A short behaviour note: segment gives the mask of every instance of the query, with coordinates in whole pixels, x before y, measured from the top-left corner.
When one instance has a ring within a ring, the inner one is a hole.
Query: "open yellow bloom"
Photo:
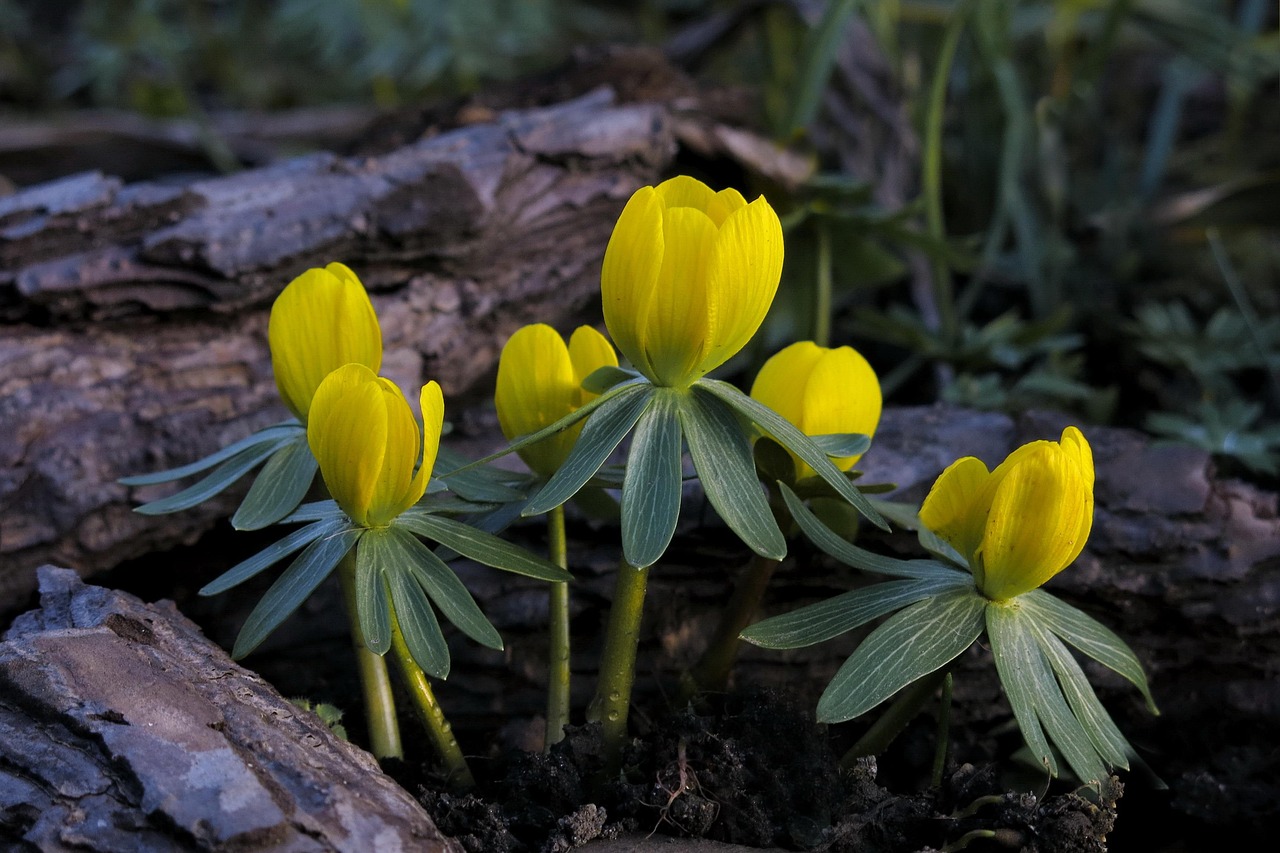
[[[576,410],[596,396],[580,388],[582,381],[601,366],[618,366],[615,351],[606,338],[590,326],[581,326],[572,334],[568,347],[556,329],[544,324],[532,324],[519,329],[504,346],[499,363],[495,400],[499,421],[504,434],[509,440],[538,431]],[[572,448],[584,424],[579,423],[517,452],[533,471],[548,477],[560,468]]]
[[[765,362],[752,385],[751,396],[789,420],[808,436],[841,433],[873,435],[881,416],[882,394],[876,374],[864,357],[851,347],[826,348],[807,340],[785,347]],[[798,480],[816,475],[814,470],[791,452]],[[848,471],[861,456],[852,456],[833,460],[842,471]]]
[[[952,464],[939,476],[918,514],[922,523],[968,558],[980,591],[991,600],[1002,601],[1039,587],[1077,558],[1087,541],[1093,518],[1094,465],[1090,446],[1078,428],[1070,426],[1064,430],[1060,442],[1034,441],[1015,450],[992,472],[975,457],[965,457]]]
[[[381,369],[382,339],[377,318],[365,288],[350,269],[339,263],[331,263],[326,267],[309,269],[293,280],[281,293],[272,306],[268,334],[274,375],[279,393],[288,409],[303,423],[307,423],[310,406],[317,389],[330,372],[349,363],[363,364],[376,374]]]
[[[635,368],[659,386],[686,387],[733,356],[749,341],[763,320],[777,291],[783,260],[783,238],[778,217],[762,196],[749,204],[735,189],[715,192],[696,179],[682,176],[636,191],[622,212],[606,249],[601,278],[604,318],[613,340]]]
[[[352,363],[333,371],[319,386],[312,402],[306,436],[330,493],[351,520],[364,527],[383,527],[423,497],[437,453],[443,420],[444,405],[440,387],[434,380],[422,387],[420,396],[424,425],[422,434],[403,392],[394,384],[363,365]],[[414,473],[420,450],[422,462]]]

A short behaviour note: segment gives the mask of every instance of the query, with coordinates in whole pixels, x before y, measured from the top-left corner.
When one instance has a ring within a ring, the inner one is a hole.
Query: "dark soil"
[[[1097,804],[1069,791],[1044,798],[1006,793],[991,768],[977,769],[967,764],[953,770],[940,788],[897,794],[878,784],[876,760],[863,759],[843,770],[824,727],[813,723],[811,715],[774,690],[722,697],[704,712],[690,707],[659,720],[626,748],[621,774],[606,777],[597,726],[570,727],[567,737],[546,754],[511,751],[496,759],[474,765],[480,784],[473,794],[446,794],[409,765],[401,768],[401,781],[416,791],[438,826],[472,853],[561,853],[594,839],[636,832],[703,838],[751,846],[849,853],[958,849],[957,844],[982,840],[986,848],[1073,852],[1102,851],[1115,821],[1121,786],[1115,779]]]

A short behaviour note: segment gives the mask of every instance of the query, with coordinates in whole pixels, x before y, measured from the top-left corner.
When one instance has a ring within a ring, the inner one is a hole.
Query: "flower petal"
[[[710,262],[717,235],[715,227],[707,215],[693,208],[677,207],[666,211],[664,219],[664,250],[662,268],[641,342],[653,371],[650,378],[663,385],[684,386],[701,376],[696,370],[709,344],[709,309],[707,295]]]
[[[386,447],[380,472],[372,497],[367,521],[372,527],[385,525],[414,503],[421,494],[404,503],[415,485],[414,470],[421,446],[421,437],[416,420],[402,391],[391,381],[381,377],[377,379],[387,420]]]
[[[602,304],[605,323],[614,342],[637,370],[651,376],[652,370],[642,345],[646,324],[663,264],[664,248],[664,203],[654,187],[644,187],[634,193],[616,223],[606,250],[601,273]]]
[[[268,334],[274,373],[281,398],[292,413],[305,424],[313,395],[330,372],[348,363],[361,363],[376,373],[380,369],[382,353],[381,334],[376,315],[367,293],[354,274],[345,266],[335,263],[324,269],[310,269],[294,279],[281,293],[272,306]]]
[[[572,334],[568,346],[570,359],[572,363],[575,381],[580,385],[589,375],[601,367],[618,367],[617,355],[609,341],[592,326],[579,326]],[[579,387],[578,407],[598,395],[585,392]]]
[[[508,440],[537,431],[555,422],[575,409],[581,394],[570,353],[558,332],[546,324],[534,324],[520,328],[507,342],[500,357],[495,402],[501,428]],[[518,452],[533,471],[550,475],[560,466],[572,445],[577,432],[564,431]]]
[[[950,465],[937,479],[923,503],[919,513],[920,523],[950,544],[960,553],[971,559],[981,542],[989,504],[981,502],[980,497],[991,475],[984,463],[975,457],[963,457]]]
[[[730,214],[716,235],[709,265],[709,278],[706,284],[706,325],[710,344],[696,369],[698,377],[721,365],[744,347],[762,323],[776,294],[782,268],[784,251],[781,226],[776,214],[762,196]]]
[[[1082,518],[1092,515],[1092,496],[1076,459],[1054,442],[1036,442],[1034,451],[1024,455],[1006,474],[996,490],[987,519],[980,551],[985,570],[982,592],[992,600],[1004,600],[1040,586],[1070,563],[1082,548]]]
[[[878,425],[882,407],[881,389],[875,372],[863,356],[851,347],[845,346],[823,352],[812,369],[804,386],[801,422],[796,424],[807,436],[837,433],[859,433],[871,436]],[[836,460],[837,467],[847,472],[860,457],[851,456]],[[811,469],[798,475],[803,477],[813,474]]]
[[[388,430],[388,416],[383,392],[373,371],[364,365],[352,363],[335,370],[321,383],[314,396],[307,431],[309,445],[320,467],[324,481],[330,493],[347,515],[358,524],[366,523],[385,455]]]
[[[421,464],[413,488],[416,492],[409,504],[416,503],[424,494],[438,454],[439,444],[443,429],[444,413],[444,403],[441,386],[433,379],[421,388],[420,395],[420,408],[423,424]]]

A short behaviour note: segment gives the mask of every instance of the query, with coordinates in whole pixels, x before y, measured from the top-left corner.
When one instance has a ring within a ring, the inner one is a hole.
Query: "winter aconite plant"
[[[1133,751],[1095,695],[1068,645],[1115,671],[1136,685],[1155,710],[1143,671],[1134,653],[1111,630],[1038,587],[1076,560],[1092,526],[1094,467],[1090,446],[1077,427],[1067,427],[1059,442],[1037,441],[1018,448],[992,472],[973,456],[956,461],[939,477],[919,512],[925,540],[951,557],[943,560],[901,560],[875,555],[846,542],[819,521],[785,485],[781,489],[794,518],[818,547],[837,559],[864,570],[896,578],[759,622],[742,633],[746,640],[770,648],[797,648],[826,640],[888,614],[894,614],[868,636],[838,672],[819,699],[818,719],[837,723],[863,714],[901,690],[943,668],[986,632],[1003,687],[1029,748],[1051,775],[1059,775],[1055,746],[1079,780],[1097,787],[1113,766],[1127,767]]]

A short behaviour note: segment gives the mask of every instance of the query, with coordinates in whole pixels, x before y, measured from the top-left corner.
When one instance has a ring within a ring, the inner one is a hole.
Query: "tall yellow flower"
[[[851,347],[826,348],[807,340],[785,347],[765,362],[752,385],[751,396],[789,420],[808,436],[841,433],[873,435],[881,416],[882,396],[877,376],[865,358]],[[797,480],[816,475],[812,468],[788,450],[794,462]],[[860,457],[856,455],[833,460],[842,471],[848,471]]]
[[[599,367],[617,366],[617,357],[609,341],[592,327],[582,325],[573,333],[567,346],[558,332],[546,324],[532,324],[519,329],[504,346],[499,363],[495,400],[499,421],[504,434],[509,440],[535,432],[572,413],[597,395],[581,389],[581,382]],[[572,448],[583,425],[579,423],[517,452],[536,473],[549,476],[559,469]]]
[[[288,409],[303,423],[307,423],[310,405],[317,389],[329,373],[348,363],[363,364],[376,374],[380,370],[382,355],[382,337],[377,318],[365,288],[353,272],[343,264],[331,263],[326,268],[311,268],[293,280],[281,293],[272,306],[268,334],[274,375],[279,393]]]
[[[434,380],[421,388],[420,398],[424,424],[422,434],[404,395],[396,385],[359,363],[342,366],[328,375],[315,392],[306,435],[329,492],[352,521],[364,527],[383,527],[423,497],[437,453],[443,420],[443,399],[440,387]],[[422,460],[415,473],[419,452]]]
[[[749,341],[765,317],[777,290],[783,261],[783,237],[778,217],[762,196],[749,204],[735,189],[715,192],[696,179],[682,176],[636,191],[622,212],[606,249],[601,278],[604,318],[614,342],[635,368],[657,385],[684,388],[729,359]]]
[[[1039,587],[1075,560],[1086,543],[1093,520],[1094,465],[1090,446],[1078,428],[1069,425],[1062,434],[1060,442],[1034,441],[1015,450],[992,472],[975,457],[965,457],[952,464],[939,476],[918,514],[922,523],[968,558],[980,591],[990,600],[1002,601]]]

